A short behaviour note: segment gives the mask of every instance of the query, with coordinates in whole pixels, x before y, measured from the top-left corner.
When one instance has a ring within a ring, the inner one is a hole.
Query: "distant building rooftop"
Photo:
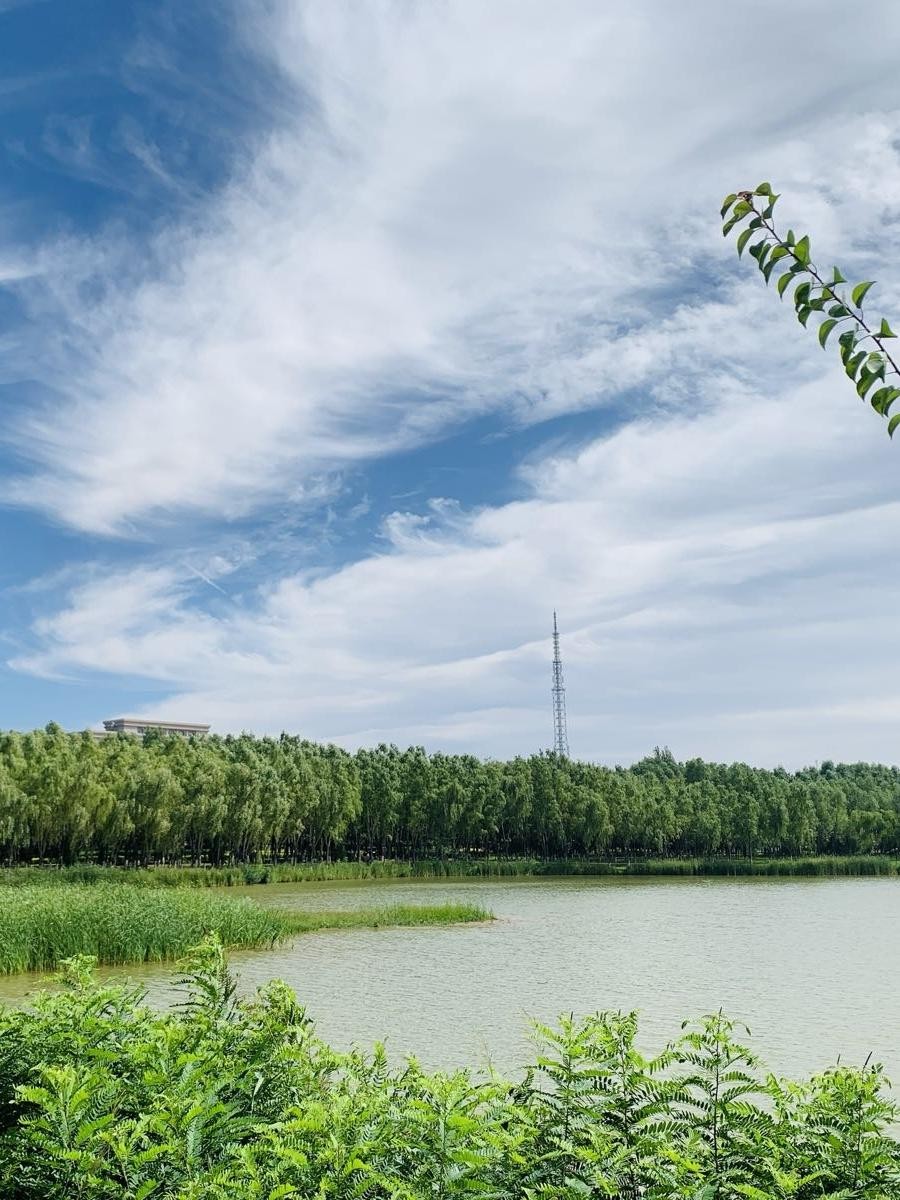
[[[202,737],[209,733],[210,724],[193,723],[137,718],[120,717],[102,721],[106,734],[116,734],[121,733],[140,736],[151,730],[188,737]]]

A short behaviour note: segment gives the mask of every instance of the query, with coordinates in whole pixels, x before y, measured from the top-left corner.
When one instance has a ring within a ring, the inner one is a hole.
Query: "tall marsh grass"
[[[900,863],[886,856],[815,856],[792,858],[760,859],[730,859],[726,858],[696,859],[648,860],[632,864],[626,873],[650,875],[718,876],[852,877],[875,876],[896,876],[900,871]]]
[[[211,895],[189,890],[150,891],[136,886],[103,883],[89,886],[72,884],[65,888],[21,887],[0,889],[0,969],[3,973],[52,968],[61,960],[79,954],[94,955],[99,962],[111,964],[163,960],[180,956],[210,932],[216,932],[226,945],[245,947],[270,946],[289,932],[282,917],[248,900]]]
[[[248,899],[209,894],[195,889],[148,889],[127,884],[99,883],[90,885],[72,884],[66,887],[0,887],[0,973],[50,969],[64,959],[80,954],[93,956],[102,964],[117,964],[162,961],[181,957],[208,934],[214,932],[225,945],[244,948],[270,947],[293,934],[336,928],[374,928],[403,925],[432,925],[489,919],[491,914],[476,905],[406,905],[341,912],[298,912],[270,910]]]
[[[542,873],[540,868],[546,865],[535,859],[456,858],[450,859],[347,861],[188,867],[175,866],[129,867],[81,864],[65,867],[16,867],[0,870],[0,886],[87,884],[110,882],[137,884],[147,887],[184,887],[205,888],[230,887],[260,884],[423,878],[515,876]]]
[[[342,911],[308,911],[287,913],[291,933],[302,933],[320,930],[430,926],[479,922],[495,919],[490,911],[478,905],[466,903],[449,903],[434,905],[397,904],[388,906]]]
[[[885,855],[730,858],[726,857],[601,859],[571,858],[544,859],[491,857],[402,860],[347,861],[183,867],[179,866],[127,867],[84,864],[62,867],[17,867],[0,870],[0,887],[17,887],[122,883],[150,888],[217,888],[268,884],[389,879],[479,878],[546,876],[850,876],[895,876],[900,874],[900,861]]]

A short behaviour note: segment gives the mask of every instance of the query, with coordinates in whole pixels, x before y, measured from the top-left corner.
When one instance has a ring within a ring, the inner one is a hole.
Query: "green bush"
[[[537,1029],[538,1059],[517,1082],[473,1078],[467,1071],[428,1074],[413,1061],[394,1068],[383,1051],[340,1053],[319,1041],[305,1011],[285,984],[271,983],[250,1002],[237,1002],[220,943],[208,939],[193,952],[185,975],[185,1001],[173,1012],[153,1012],[136,989],[95,986],[83,958],[65,964],[66,991],[42,996],[32,1010],[0,1013],[0,1194],[7,1200],[326,1200],[449,1200],[455,1196],[517,1200],[712,1200],[717,1197],[739,1200],[879,1200],[900,1195],[900,1146],[890,1132],[898,1110],[886,1099],[880,1067],[837,1067],[806,1082],[788,1084],[765,1073],[731,1021],[718,1013],[690,1026],[680,1039],[650,1058],[637,1049],[635,1014],[601,1013]]]

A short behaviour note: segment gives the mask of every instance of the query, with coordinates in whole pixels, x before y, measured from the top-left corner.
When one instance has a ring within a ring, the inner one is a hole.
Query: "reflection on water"
[[[474,901],[492,909],[500,919],[492,924],[467,927],[350,931],[306,935],[273,952],[239,952],[231,958],[244,992],[276,976],[293,985],[326,1039],[342,1046],[385,1040],[392,1055],[415,1054],[429,1067],[492,1063],[504,1071],[512,1071],[529,1056],[528,1017],[551,1021],[562,1010],[582,1013],[602,1008],[637,1008],[642,1013],[642,1045],[651,1049],[678,1032],[681,1019],[721,1008],[751,1026],[754,1046],[777,1072],[803,1074],[825,1067],[840,1055],[844,1062],[861,1062],[871,1050],[900,1082],[900,959],[900,881],[885,879],[607,879],[417,881],[275,885],[245,889],[258,902],[296,908],[340,908],[392,902]],[[158,1004],[171,999],[171,966],[130,969]],[[33,979],[0,979],[0,999],[19,999],[35,984]]]

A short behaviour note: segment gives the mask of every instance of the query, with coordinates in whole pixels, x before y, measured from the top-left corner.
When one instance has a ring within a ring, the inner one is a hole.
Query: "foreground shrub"
[[[719,1013],[690,1026],[683,1037],[652,1058],[637,1050],[635,1014],[603,1013],[538,1029],[538,1059],[519,1082],[474,1078],[467,1072],[427,1074],[414,1062],[392,1067],[383,1051],[339,1053],[321,1042],[291,990],[275,981],[248,1002],[237,1002],[220,943],[209,939],[195,950],[185,974],[185,1002],[171,1013],[152,1012],[137,989],[94,986],[84,959],[65,964],[66,992],[40,997],[34,1009],[0,1015],[0,1195],[11,1200],[285,1200],[290,1197],[386,1200],[448,1200],[452,1197],[656,1200],[679,1197],[685,1200],[900,1197],[900,1148],[889,1132],[898,1112],[886,1099],[880,1068],[835,1068],[804,1083],[786,1083],[765,1074],[731,1022]]]

